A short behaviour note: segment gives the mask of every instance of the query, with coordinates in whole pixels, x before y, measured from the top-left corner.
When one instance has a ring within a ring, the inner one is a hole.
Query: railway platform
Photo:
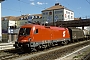
[[[14,48],[13,45],[15,43],[10,42],[8,43],[0,43],[0,51],[3,50],[9,49],[13,49]]]

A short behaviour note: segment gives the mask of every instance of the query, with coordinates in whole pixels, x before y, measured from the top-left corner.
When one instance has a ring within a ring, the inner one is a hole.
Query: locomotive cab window
[[[37,34],[38,33],[38,29],[37,28],[34,32],[34,34]]]
[[[31,28],[20,28],[19,35],[30,35]]]

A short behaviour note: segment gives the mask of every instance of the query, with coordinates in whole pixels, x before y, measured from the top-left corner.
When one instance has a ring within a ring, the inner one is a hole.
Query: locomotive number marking
[[[65,37],[66,33],[65,35],[66,31],[63,31],[63,37]]]

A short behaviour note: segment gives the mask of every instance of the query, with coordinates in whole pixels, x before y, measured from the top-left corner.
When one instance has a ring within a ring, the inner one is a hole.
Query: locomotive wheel
[[[67,45],[68,44],[68,40],[64,40],[66,41],[62,41],[61,44],[63,45]]]
[[[48,48],[48,44],[46,44],[44,48],[47,49]]]
[[[42,47],[42,45],[38,45],[40,46],[37,46],[36,50],[38,51],[39,49],[40,51],[44,50]]]
[[[58,42],[58,46],[60,46],[62,43],[63,42]]]
[[[51,46],[51,44],[49,42],[47,45],[47,48],[50,48]]]

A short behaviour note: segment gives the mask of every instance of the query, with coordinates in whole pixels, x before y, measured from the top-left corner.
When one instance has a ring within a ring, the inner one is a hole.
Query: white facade
[[[2,41],[2,31],[1,20],[1,1],[0,3],[0,41]]]
[[[60,21],[65,21],[74,20],[74,12],[68,9],[61,5],[56,5],[54,6],[42,11],[42,18],[43,22],[41,23],[45,23],[46,21],[51,22],[55,21],[53,22]]]
[[[64,9],[64,21],[74,20],[74,12],[70,10],[66,9]]]
[[[3,21],[2,22],[2,31],[3,29],[2,33],[16,33],[17,31],[17,29],[12,29],[9,27],[14,26],[15,26],[16,21],[5,20]]]
[[[49,21],[47,22],[53,22],[53,18],[54,20],[54,22],[59,21],[65,21],[74,20],[74,12],[66,9],[61,9],[57,10],[47,11],[42,12],[42,18],[43,22]],[[52,15],[49,15],[50,12],[52,12]]]
[[[10,26],[15,26],[15,21],[9,21],[8,24],[9,24],[8,27],[8,33],[14,33],[14,29],[11,29]]]

